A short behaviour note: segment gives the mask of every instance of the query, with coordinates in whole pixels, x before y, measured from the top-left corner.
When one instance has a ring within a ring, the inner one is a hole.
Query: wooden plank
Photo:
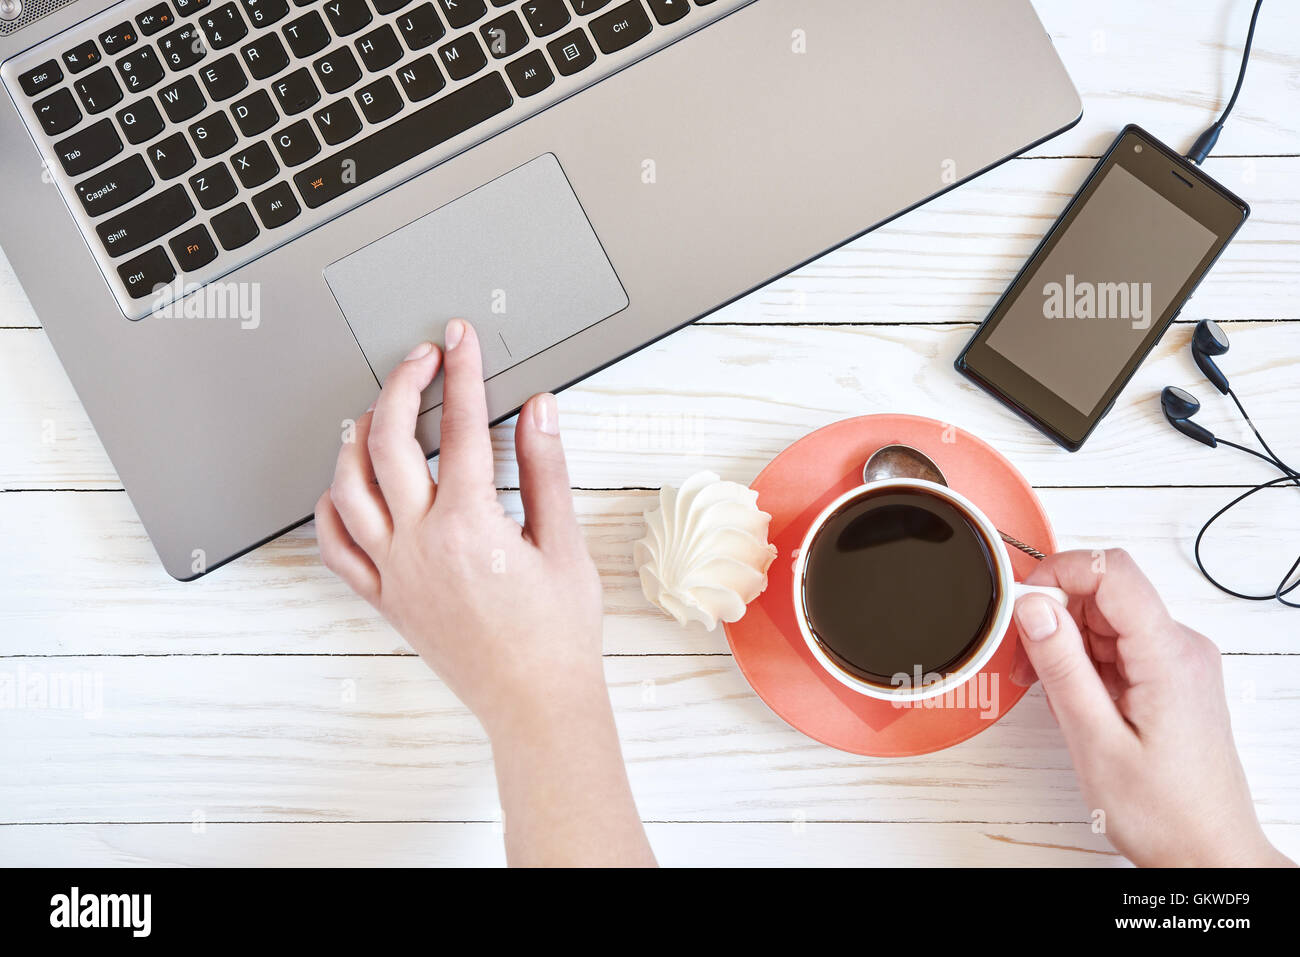
[[[1099,155],[1125,124],[1138,123],[1182,152],[1189,148],[1197,135],[1219,117],[1236,81],[1253,4],[1202,0],[1179,2],[1176,16],[1125,0],[1034,0],[1035,8],[1084,101],[1084,117],[1076,128],[1036,149],[1035,155]],[[1300,9],[1293,4],[1266,5],[1259,18],[1246,84],[1215,151],[1225,155],[1296,153],[1300,134],[1300,115],[1291,107],[1300,60],[1292,39],[1300,33]]]
[[[6,712],[0,744],[0,823],[98,823],[264,821],[499,821],[491,753],[478,725],[419,659],[407,657],[126,657],[76,660],[6,659],[4,670],[27,685],[87,679],[92,693],[69,708],[20,707]],[[731,660],[725,658],[650,656],[608,659],[606,669],[638,809],[651,821],[891,821],[1088,822],[1090,813],[1080,797],[1063,741],[1039,689],[984,734],[938,754],[908,759],[866,759],[834,751],[790,729],[751,692]],[[1241,656],[1225,661],[1233,727],[1262,820],[1300,824],[1294,797],[1300,778],[1293,751],[1300,724],[1293,697],[1300,682],[1300,656]]]
[[[586,488],[661,487],[704,467],[748,483],[772,457],[804,434],[842,418],[869,412],[908,412],[950,421],[986,439],[1017,464],[1034,485],[1111,485],[1246,484],[1272,477],[1266,465],[1228,449],[1212,451],[1173,432],[1159,410],[1158,393],[1166,383],[1188,386],[1202,397],[1206,408],[1198,420],[1228,439],[1251,441],[1232,404],[1213,392],[1190,360],[1190,326],[1182,324],[1168,333],[1081,454],[1068,455],[952,371],[950,363],[971,335],[971,326],[897,327],[690,327],[561,394],[561,422],[574,486]],[[41,331],[6,332],[8,376],[0,376],[0,489],[119,488],[120,484]],[[1228,327],[1233,346],[1221,363],[1274,448],[1284,455],[1300,447],[1300,392],[1296,392],[1295,357],[1300,354],[1300,323],[1235,323]],[[517,486],[512,422],[494,431],[499,486]]]
[[[499,823],[274,823],[254,824],[21,825],[0,827],[0,861],[12,867],[170,867],[174,866],[377,867],[501,866],[506,862]],[[646,831],[661,866],[761,867],[934,866],[1124,867],[1128,863],[1085,824],[853,823],[805,822],[781,823],[649,823]],[[1300,860],[1300,825],[1271,825],[1268,835],[1283,852]]]
[[[390,823],[291,824],[35,825],[0,827],[0,862],[17,867],[216,866],[498,866],[505,863],[500,825],[477,823]],[[853,824],[800,822],[788,824],[649,824],[646,831],[663,866],[859,866],[1122,866],[1124,861],[1084,824]],[[1288,837],[1292,827],[1274,828]]]
[[[167,654],[408,654],[409,648],[378,616],[320,565],[311,525],[297,530],[194,583],[177,584],[162,571],[123,493],[48,493],[0,494],[0,525],[9,546],[0,554],[0,579],[6,583],[0,609],[0,655]],[[1296,612],[1278,605],[1230,601],[1201,579],[1191,559],[1191,542],[1199,523],[1236,492],[1222,489],[1047,489],[1040,493],[1064,547],[1103,548],[1123,544],[1148,571],[1175,614],[1215,639],[1229,653],[1295,653]],[[681,627],[645,602],[632,561],[632,543],[644,534],[642,516],[657,500],[654,492],[578,492],[577,510],[605,589],[605,650],[612,655],[729,653],[723,633]],[[1300,511],[1293,492],[1281,489],[1259,496],[1258,503],[1206,541],[1210,569],[1249,590],[1271,585],[1294,560],[1294,542],[1300,539]],[[518,495],[510,492],[503,497],[511,513],[520,516]]]

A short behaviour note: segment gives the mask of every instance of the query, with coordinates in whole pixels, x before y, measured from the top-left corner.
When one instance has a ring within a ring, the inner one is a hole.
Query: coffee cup
[[[1068,597],[1057,587],[1024,585],[1015,581],[1010,556],[997,528],[978,507],[950,487],[921,479],[895,478],[865,484],[849,490],[826,506],[808,528],[794,561],[793,594],[798,629],[817,663],[834,679],[854,691],[873,698],[898,702],[921,701],[951,692],[978,673],[995,654],[1009,626],[1015,601],[1026,592],[1045,594],[1064,604]]]

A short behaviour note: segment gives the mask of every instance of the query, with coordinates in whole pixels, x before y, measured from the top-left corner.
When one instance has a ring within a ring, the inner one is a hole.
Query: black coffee
[[[993,620],[999,593],[996,564],[984,534],[960,510],[944,499],[927,491],[886,489],[849,502],[833,514],[810,543],[804,578],[804,610],[813,635],[830,658],[848,672],[864,680],[890,688],[895,674],[947,674],[959,668],[977,649]]]

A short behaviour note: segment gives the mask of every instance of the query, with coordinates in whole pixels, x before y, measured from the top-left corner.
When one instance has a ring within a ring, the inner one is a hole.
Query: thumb
[[[1085,746],[1099,737],[1121,733],[1126,726],[1085,648],[1082,635],[1066,608],[1053,599],[1042,594],[1030,593],[1020,598],[1015,605],[1015,617],[1025,654],[1039,677],[1072,752],[1076,743]]]

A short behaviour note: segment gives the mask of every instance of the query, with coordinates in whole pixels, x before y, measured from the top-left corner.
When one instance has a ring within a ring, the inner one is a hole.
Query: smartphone
[[[956,360],[955,369],[1003,402],[1067,450],[1078,451],[1250,213],[1247,204],[1141,128],[1130,124],[1121,132]]]

